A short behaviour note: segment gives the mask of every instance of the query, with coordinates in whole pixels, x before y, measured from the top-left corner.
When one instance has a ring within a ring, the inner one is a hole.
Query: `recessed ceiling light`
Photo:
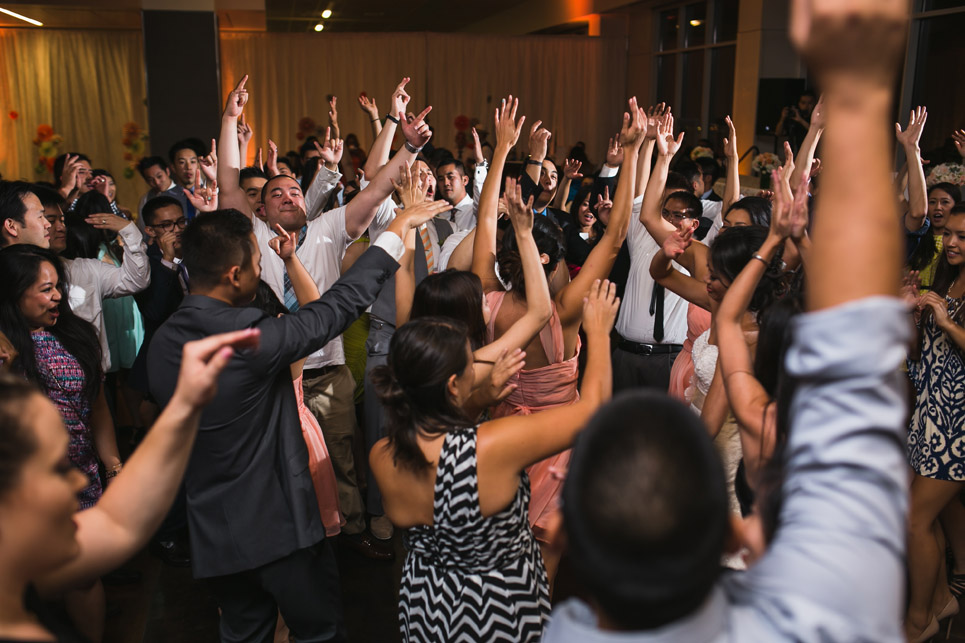
[[[12,11],[0,7],[0,12],[29,23],[36,26],[43,26],[42,22],[32,19]]]
[[[327,19],[331,17],[332,13],[331,9],[327,9],[323,11],[321,15],[323,19]]]
[[[694,19],[689,22],[690,26],[697,27],[703,25],[703,21],[698,19]]]
[[[314,28],[314,31],[319,32],[320,32],[324,29],[324,25],[321,23],[317,23]]]

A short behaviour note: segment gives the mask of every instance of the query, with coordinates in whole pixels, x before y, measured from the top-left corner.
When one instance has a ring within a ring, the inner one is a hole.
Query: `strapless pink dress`
[[[682,349],[674,361],[670,376],[669,395],[688,403],[692,401],[686,396],[686,391],[690,386],[694,372],[694,365],[692,353],[694,342],[697,338],[710,328],[712,313],[692,303],[688,307],[687,317],[688,327],[687,336]]]

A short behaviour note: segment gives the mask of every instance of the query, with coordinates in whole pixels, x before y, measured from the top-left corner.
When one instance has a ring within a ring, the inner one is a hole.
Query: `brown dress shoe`
[[[388,562],[394,560],[395,554],[389,543],[383,543],[376,539],[370,534],[365,532],[357,534],[342,534],[340,537],[340,543],[359,554],[369,559]]]

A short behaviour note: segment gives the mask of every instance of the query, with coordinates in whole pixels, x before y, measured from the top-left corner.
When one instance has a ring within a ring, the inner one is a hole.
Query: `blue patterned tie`
[[[283,269],[284,306],[292,313],[296,312],[299,308],[296,295],[295,295],[292,284],[287,271]],[[296,250],[301,247],[305,239],[307,231],[307,226],[303,226],[299,232]]]

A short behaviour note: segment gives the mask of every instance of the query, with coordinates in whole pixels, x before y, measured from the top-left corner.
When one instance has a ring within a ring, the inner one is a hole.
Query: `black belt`
[[[683,348],[681,344],[651,344],[634,342],[621,337],[616,344],[622,350],[640,355],[647,355],[670,354],[681,351]]]
[[[337,364],[331,364],[320,368],[306,369],[303,370],[303,380],[312,379],[330,374],[342,365]]]

